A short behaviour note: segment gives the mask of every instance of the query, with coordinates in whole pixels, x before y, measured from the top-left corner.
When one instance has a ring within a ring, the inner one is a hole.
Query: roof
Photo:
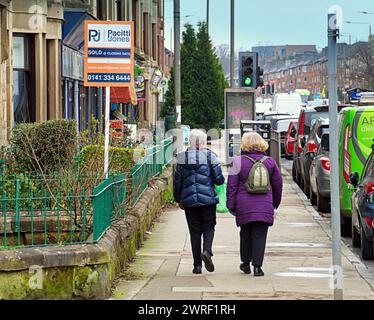
[[[84,49],[84,20],[96,20],[96,18],[91,15],[87,12],[81,9],[64,9],[64,23],[62,27],[62,40],[63,44],[82,53],[83,53]]]

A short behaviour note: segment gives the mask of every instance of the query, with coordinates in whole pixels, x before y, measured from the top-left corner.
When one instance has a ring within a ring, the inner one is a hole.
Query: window
[[[121,0],[117,0],[115,1],[116,5],[116,13],[117,21],[121,21],[123,20],[122,13],[122,4]]]
[[[33,69],[34,65],[34,52],[33,39],[27,35],[14,34],[13,39],[13,97],[14,119],[15,123],[34,122],[36,121],[35,99],[35,82],[34,78],[35,74]]]
[[[374,153],[372,153],[367,162],[367,165],[364,172],[363,177],[374,177]]]
[[[149,52],[148,41],[149,39],[148,34],[149,36],[148,23],[148,18],[149,14],[147,13],[143,13],[143,51],[148,54]]]
[[[156,25],[154,22],[152,25],[152,56],[153,60],[157,60],[157,40]]]

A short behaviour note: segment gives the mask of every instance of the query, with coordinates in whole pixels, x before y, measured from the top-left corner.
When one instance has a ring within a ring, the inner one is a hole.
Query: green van
[[[359,107],[348,107],[341,110],[339,114],[339,174],[340,196],[340,208],[342,217],[341,222],[341,232],[343,236],[349,236],[351,231],[351,204],[350,199],[354,189],[350,182],[350,178],[351,174],[357,172],[360,178],[367,159],[372,150],[371,147],[373,143],[374,133],[374,106],[361,106]]]

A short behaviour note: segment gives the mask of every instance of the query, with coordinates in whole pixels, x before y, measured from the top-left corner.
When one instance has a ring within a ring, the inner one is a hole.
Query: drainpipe
[[[77,134],[79,134],[79,83],[76,79],[74,82],[74,109],[75,119],[77,123]]]

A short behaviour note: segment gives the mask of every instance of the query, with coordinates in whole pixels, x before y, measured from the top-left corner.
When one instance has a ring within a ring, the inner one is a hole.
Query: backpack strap
[[[262,160],[257,160],[249,156],[245,155],[242,156],[250,160],[251,162],[256,163],[259,161],[260,161]]]
[[[268,156],[264,156],[258,161],[262,163],[269,158]]]

